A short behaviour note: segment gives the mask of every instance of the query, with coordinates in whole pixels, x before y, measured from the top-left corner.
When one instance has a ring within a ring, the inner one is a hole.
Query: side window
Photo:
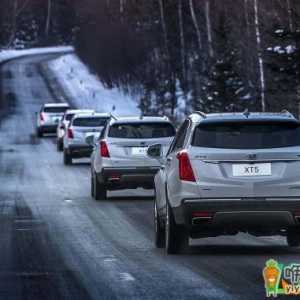
[[[190,123],[189,119],[188,121],[187,119],[182,125],[178,131],[176,136],[175,137],[171,146],[168,153],[169,154],[177,150],[182,148],[184,145],[184,143],[187,131],[189,127]]]

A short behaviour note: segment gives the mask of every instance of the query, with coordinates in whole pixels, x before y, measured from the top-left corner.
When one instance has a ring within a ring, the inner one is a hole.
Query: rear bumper
[[[249,198],[239,199],[184,199],[179,207],[173,208],[176,223],[183,224],[192,231],[203,230],[213,230],[220,231],[233,230],[241,231],[278,230],[300,225],[300,198],[272,198],[268,199],[264,198],[248,199]]]
[[[88,145],[69,145],[68,150],[67,150],[70,155],[74,158],[81,158],[90,157],[93,151],[93,147]]]
[[[113,189],[132,188],[144,187],[145,188],[154,188],[154,177],[160,168],[156,167],[128,167],[126,168],[104,168],[100,175],[100,180],[106,184],[109,187]]]
[[[57,123],[56,125],[54,124],[45,125],[47,124],[40,126],[39,129],[41,132],[46,133],[56,133],[57,131]]]

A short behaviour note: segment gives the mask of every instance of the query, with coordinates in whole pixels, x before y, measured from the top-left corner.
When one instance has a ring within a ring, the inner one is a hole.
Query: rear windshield
[[[109,130],[108,136],[114,138],[138,139],[143,139],[162,138],[173,137],[175,134],[175,129],[171,124],[167,123],[133,123],[129,124],[116,124],[111,126]]]
[[[73,120],[73,126],[84,127],[104,127],[108,119],[109,118],[94,117],[96,118],[87,117],[89,118],[77,118]]]
[[[44,112],[49,113],[63,113],[69,108],[65,107],[45,107],[43,110]]]
[[[70,121],[71,121],[71,120],[75,114],[66,114],[65,119],[65,120]]]
[[[239,149],[256,149],[277,148],[295,146],[300,146],[300,129],[299,124],[290,122],[262,122],[248,123],[236,122],[234,123],[200,124],[195,130],[192,145],[194,146],[212,148]]]

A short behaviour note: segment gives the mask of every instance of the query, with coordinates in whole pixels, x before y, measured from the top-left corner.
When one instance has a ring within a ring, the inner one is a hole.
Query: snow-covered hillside
[[[140,115],[140,110],[138,107],[138,96],[132,96],[126,94],[117,88],[109,89],[104,86],[96,75],[92,74],[83,62],[78,58],[76,54],[68,54],[49,62],[48,67],[54,74],[62,88],[72,97],[71,102],[78,107],[95,109],[100,112],[112,112],[116,115]]]

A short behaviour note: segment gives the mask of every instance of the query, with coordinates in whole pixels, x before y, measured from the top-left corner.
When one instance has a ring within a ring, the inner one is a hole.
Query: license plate
[[[239,177],[246,176],[270,176],[272,175],[271,168],[271,163],[263,163],[259,164],[234,164],[233,167],[233,176]]]
[[[60,118],[54,117],[56,118],[52,118],[52,121],[56,124],[58,124],[60,120]]]
[[[99,139],[98,138],[100,134],[99,132],[87,132],[86,134],[85,132],[85,137],[90,136],[94,136],[95,139]]]
[[[149,148],[145,147],[133,147],[132,150],[132,155],[138,155],[145,156],[147,153],[147,149]]]

